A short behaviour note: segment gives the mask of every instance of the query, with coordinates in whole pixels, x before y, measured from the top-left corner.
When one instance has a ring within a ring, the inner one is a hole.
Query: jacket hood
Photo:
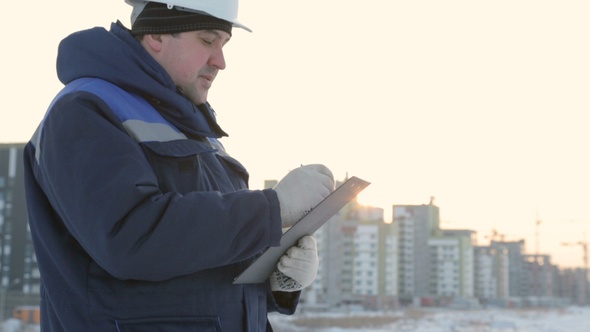
[[[64,39],[59,45],[57,61],[57,71],[58,77],[62,83],[66,84],[78,78],[87,77],[99,78],[112,83],[127,91],[143,96],[154,105],[165,118],[179,128],[183,132],[199,136],[212,137],[228,136],[217,124],[213,110],[208,103],[196,106],[179,92],[172,79],[166,72],[141,45],[120,22],[112,23],[110,31],[100,27],[74,33]]]

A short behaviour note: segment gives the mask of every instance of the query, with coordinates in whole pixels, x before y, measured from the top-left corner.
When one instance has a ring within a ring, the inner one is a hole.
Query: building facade
[[[18,305],[35,305],[39,302],[38,297],[40,285],[40,276],[35,257],[29,229],[24,190],[23,159],[24,144],[0,144],[0,289],[2,297],[0,312],[2,318],[12,315],[12,308]]]
[[[499,249],[488,246],[476,246],[474,249],[474,296],[483,304],[494,304],[501,305],[505,304],[509,297],[509,273],[508,275],[509,266],[508,253],[506,249]]]
[[[525,243],[524,239],[519,241],[491,241],[490,247],[499,250],[504,250],[508,253],[509,269],[508,273],[509,275],[509,293],[510,297],[522,298],[527,296],[527,290],[528,286],[526,284],[527,280],[525,276],[525,270],[523,256],[525,253]]]
[[[439,230],[440,221],[439,216],[439,208],[432,204],[424,205],[393,205],[393,223],[396,228],[398,239],[398,296],[401,303],[406,304],[417,301],[421,298],[428,297],[432,297],[430,284],[432,271],[432,263],[430,249],[428,242],[430,238],[436,234]]]
[[[302,309],[327,310],[337,308],[390,309],[397,307],[397,286],[396,263],[397,253],[396,237],[391,224],[386,224],[383,219],[383,209],[361,205],[357,201],[353,201],[348,204],[312,235],[317,240],[319,261],[318,275],[311,286],[303,290],[302,297]]]
[[[524,291],[523,297],[533,305],[542,305],[552,299],[554,295],[554,286],[553,277],[554,267],[551,263],[550,255],[536,255],[527,254],[523,256],[523,267],[524,273],[523,277],[525,286],[523,287]]]

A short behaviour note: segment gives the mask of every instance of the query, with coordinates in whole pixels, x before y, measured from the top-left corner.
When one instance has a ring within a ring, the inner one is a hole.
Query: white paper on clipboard
[[[311,235],[321,226],[370,184],[370,183],[357,177],[351,177],[340,186],[287,231],[283,234],[279,247],[270,247],[233,281],[234,284],[239,284],[260,283],[265,282],[275,269],[280,257],[291,247],[297,244],[298,240],[302,237],[307,235]]]

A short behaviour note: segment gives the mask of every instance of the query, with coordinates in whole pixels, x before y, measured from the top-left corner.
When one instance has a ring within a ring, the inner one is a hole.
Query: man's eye
[[[213,44],[213,41],[206,39],[202,39],[203,43],[207,44],[205,45],[209,45]]]

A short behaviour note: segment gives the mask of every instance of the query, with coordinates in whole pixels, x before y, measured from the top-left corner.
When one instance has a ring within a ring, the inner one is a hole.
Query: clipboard
[[[233,284],[244,284],[261,283],[265,282],[276,268],[276,265],[283,254],[291,247],[295,245],[301,237],[312,234],[348,203],[370,184],[370,183],[357,177],[351,177],[337,188],[306,215],[283,234],[280,242],[280,246],[269,248],[238,276],[234,280]]]

